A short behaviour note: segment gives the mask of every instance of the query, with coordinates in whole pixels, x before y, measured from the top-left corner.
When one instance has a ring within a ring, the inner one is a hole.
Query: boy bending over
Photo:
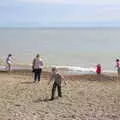
[[[63,76],[58,72],[56,68],[52,68],[52,74],[50,80],[48,84],[49,85],[52,80],[53,82],[52,92],[51,99],[49,100],[54,100],[54,97],[56,89],[57,87],[58,92],[58,96],[61,97],[62,97],[61,87],[61,83],[63,79],[66,86],[66,83]]]

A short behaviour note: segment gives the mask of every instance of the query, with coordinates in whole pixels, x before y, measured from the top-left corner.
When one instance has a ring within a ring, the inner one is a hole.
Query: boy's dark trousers
[[[57,87],[58,92],[58,96],[61,97],[62,97],[61,86],[61,84],[57,84],[55,81],[52,88],[52,94],[51,99],[54,99],[56,88]]]
[[[36,82],[37,78],[39,83],[40,80],[42,69],[35,69],[34,72],[34,82]]]

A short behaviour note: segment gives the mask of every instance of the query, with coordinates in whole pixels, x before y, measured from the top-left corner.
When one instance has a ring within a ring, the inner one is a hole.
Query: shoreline
[[[97,78],[97,74],[94,73],[94,74],[89,73],[85,74],[67,74],[64,72],[62,72],[63,77],[64,75],[65,80],[79,80],[83,79],[84,80],[97,81],[98,77]],[[5,71],[1,71],[0,69],[0,75],[14,75],[12,76],[17,75],[19,75],[24,77],[25,76],[29,76],[29,77],[34,75],[32,71],[33,70],[28,69],[30,70],[26,69],[18,69],[20,70],[16,69],[18,70],[13,70],[9,72]],[[117,80],[117,74],[113,73],[103,73],[101,75],[102,77],[102,81],[107,80]],[[43,70],[41,76],[42,80],[43,79],[49,80],[50,78],[51,72],[48,70]]]
[[[45,67],[44,66],[43,71],[50,72],[51,72],[51,68],[54,67],[55,67],[59,70],[58,71],[65,75],[86,75],[91,74],[89,75],[94,75],[97,73],[94,71],[97,71],[93,68],[85,68],[73,66],[61,66],[51,65],[53,66]],[[32,68],[31,65],[16,65],[12,66],[12,68],[11,72],[22,72],[20,71],[25,72],[32,72]],[[109,74],[113,75],[116,75],[116,71],[109,70],[105,70],[101,73],[104,74],[111,75]],[[4,72],[8,72],[5,70],[5,66],[0,65],[0,73],[1,71]]]

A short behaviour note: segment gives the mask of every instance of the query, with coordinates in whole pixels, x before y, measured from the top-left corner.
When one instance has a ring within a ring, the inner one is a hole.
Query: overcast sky
[[[120,0],[1,0],[0,5],[0,27],[97,27],[120,27]]]

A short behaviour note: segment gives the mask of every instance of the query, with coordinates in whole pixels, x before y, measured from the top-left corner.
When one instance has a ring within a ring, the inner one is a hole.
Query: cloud
[[[117,6],[110,7],[106,6],[108,7],[99,7],[98,5],[98,8],[91,8],[92,10],[92,12],[89,12],[89,10],[86,14],[84,11],[84,14],[80,14],[79,12],[74,12],[68,15],[64,16],[64,20],[69,21],[75,21],[73,22],[82,21],[91,22],[95,21],[99,21],[103,22],[108,21],[120,21],[120,6],[116,7]]]
[[[117,24],[116,20],[117,21],[120,22],[120,6],[119,1],[115,0],[113,5],[112,3],[113,1],[109,1],[110,4],[111,2],[111,5],[106,5],[102,3],[108,3],[108,2],[108,0],[103,0],[95,2],[94,0],[86,0],[83,2],[76,0],[69,0],[69,3],[68,0],[33,0],[12,0],[8,2],[6,1],[8,0],[5,0],[1,2],[9,5],[0,7],[0,18],[1,16],[0,23],[2,25],[15,25],[35,25],[50,26],[60,25],[58,26],[64,25],[62,26],[71,25],[69,26],[74,25],[85,23],[88,25],[88,24],[93,25],[93,23],[101,23],[101,22],[105,24],[108,23],[113,23]],[[36,4],[29,4],[30,3],[35,3]],[[115,5],[117,2],[119,4]],[[37,5],[36,3],[40,3],[38,4]],[[92,2],[90,3],[89,1],[90,1]],[[80,5],[83,4],[84,3],[84,5]],[[90,5],[87,4],[89,3]],[[99,2],[99,6],[98,4]]]
[[[98,5],[111,4],[111,5],[116,4],[116,5],[120,4],[120,0],[16,0],[20,2],[34,3],[51,3],[64,4],[96,4]]]
[[[53,8],[53,10],[51,13],[49,9],[46,9],[46,15],[47,21],[51,21],[55,22],[58,21],[62,23],[73,22],[77,22],[75,23],[82,22],[99,22],[114,21],[112,22],[116,21],[120,21],[120,6],[97,6],[91,5],[93,6],[89,5],[91,6],[85,6],[83,7],[79,6],[69,7],[69,10],[68,7],[60,9],[62,10],[60,11],[58,11]],[[50,17],[51,15],[53,17]],[[52,12],[55,11],[54,13]],[[50,13],[50,16],[49,15]]]

